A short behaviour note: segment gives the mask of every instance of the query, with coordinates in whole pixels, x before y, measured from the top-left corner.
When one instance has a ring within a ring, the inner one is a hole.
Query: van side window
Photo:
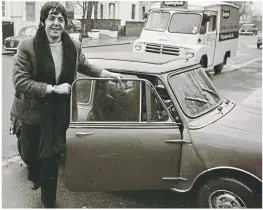
[[[208,31],[212,32],[210,31],[215,31],[216,29],[216,24],[217,20],[216,22],[216,16],[214,15],[210,17],[209,25],[208,30]]]

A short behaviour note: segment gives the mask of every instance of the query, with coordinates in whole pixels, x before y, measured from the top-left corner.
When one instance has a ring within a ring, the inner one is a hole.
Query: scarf
[[[70,112],[70,95],[63,94],[46,94],[45,96],[39,98],[41,107],[40,126],[40,132],[39,155],[41,159],[51,158],[53,155],[60,154],[65,150],[66,132],[69,126]],[[34,41],[34,48],[36,55],[37,66],[36,77],[36,81],[46,83],[52,85],[59,85],[65,83],[72,84],[74,80],[77,53],[75,45],[67,33],[63,32],[61,37],[63,48],[63,54],[62,69],[58,81],[56,81],[54,60],[53,59],[48,40],[44,27],[40,27],[37,32]]]

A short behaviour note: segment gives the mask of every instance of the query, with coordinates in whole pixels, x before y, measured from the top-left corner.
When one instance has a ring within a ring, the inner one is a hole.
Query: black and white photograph
[[[2,1],[2,118],[2,208],[156,208],[262,208],[262,0],[244,1],[123,1]]]

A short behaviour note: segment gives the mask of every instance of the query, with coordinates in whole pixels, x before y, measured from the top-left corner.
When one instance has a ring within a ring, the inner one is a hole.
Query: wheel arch
[[[200,64],[203,66],[201,67],[207,68],[208,64],[208,58],[207,54],[203,54],[200,59]],[[204,64],[201,63],[202,60],[204,60]]]
[[[262,180],[261,180],[257,177],[249,172],[246,171],[238,168],[230,167],[216,167],[203,172],[198,175],[193,182],[191,189],[195,190],[197,189],[204,183],[208,180],[215,179],[215,178],[224,176],[227,177],[234,178],[244,183],[247,183],[254,189],[259,193],[262,194]]]
[[[225,54],[224,58],[224,62],[223,60],[224,64],[226,64],[227,58],[230,58],[231,56],[231,51],[227,51]]]

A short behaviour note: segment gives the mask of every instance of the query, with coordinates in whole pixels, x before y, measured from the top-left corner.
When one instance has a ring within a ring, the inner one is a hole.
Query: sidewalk
[[[85,38],[82,41],[82,48],[102,47],[104,46],[119,45],[132,44],[135,40],[139,38],[139,37],[136,36],[135,38],[134,36],[130,37],[123,36],[116,38],[111,38],[107,36],[101,34],[99,39]],[[2,47],[2,55],[13,54],[14,54],[14,51],[6,51],[5,52],[4,47]]]

